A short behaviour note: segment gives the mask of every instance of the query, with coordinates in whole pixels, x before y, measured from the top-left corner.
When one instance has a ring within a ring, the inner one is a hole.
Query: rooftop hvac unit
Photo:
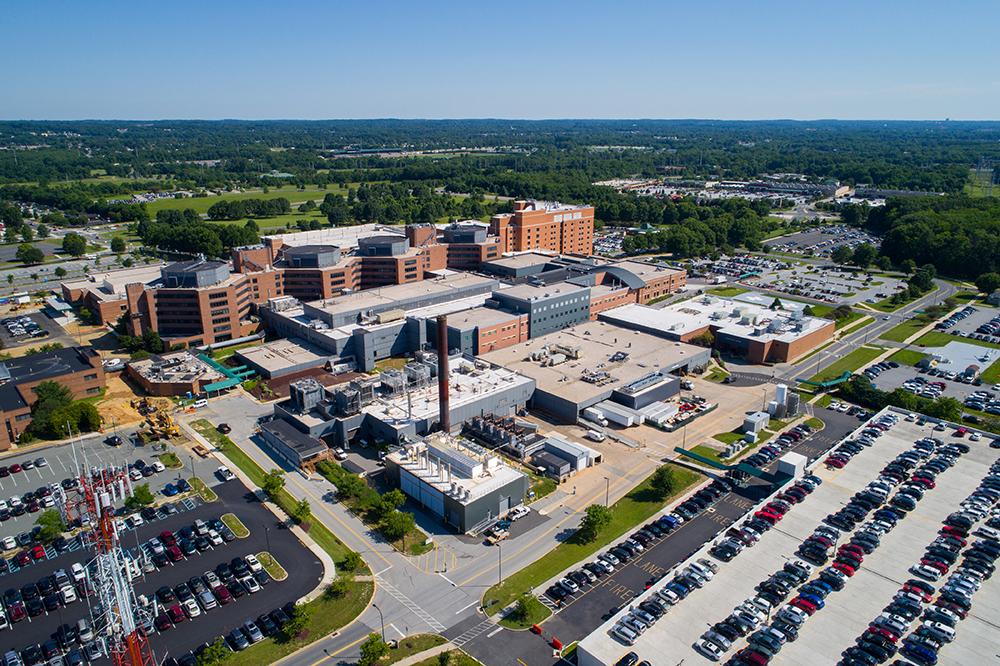
[[[722,320],[727,317],[727,313],[724,311],[716,311],[711,314],[711,319],[716,320]]]
[[[380,380],[383,388],[387,389],[390,395],[394,397],[405,393],[407,382],[406,377],[402,371],[397,369],[388,369],[380,373]]]

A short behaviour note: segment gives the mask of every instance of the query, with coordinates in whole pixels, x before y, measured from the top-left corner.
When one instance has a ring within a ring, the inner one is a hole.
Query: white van
[[[638,638],[638,634],[633,630],[623,624],[617,624],[610,632],[612,635],[627,645],[631,646]]]
[[[207,399],[202,398],[195,401],[192,406],[197,409],[203,407],[207,406],[208,402]]]
[[[588,430],[587,437],[593,441],[597,442],[601,442],[605,440],[605,435],[599,431],[593,430]]]

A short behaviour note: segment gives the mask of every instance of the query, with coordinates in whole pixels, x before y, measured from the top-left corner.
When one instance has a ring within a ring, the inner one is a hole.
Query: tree
[[[57,266],[54,271],[55,276],[61,278],[65,277],[69,273],[61,266]]]
[[[34,239],[35,234],[33,229],[29,225],[25,224],[21,229],[21,233],[22,239],[24,243],[31,243]]]
[[[773,310],[779,310],[784,308],[779,298],[775,297],[772,303],[769,308]]]
[[[715,340],[713,334],[707,330],[691,339],[692,343],[708,348],[712,347]]]
[[[405,503],[405,495],[398,489],[394,489],[386,493],[381,497],[377,509],[380,518],[385,518]]]
[[[131,257],[127,257],[122,263],[123,267],[128,268],[133,267],[134,263],[133,259]]]
[[[39,279],[39,275],[36,273],[31,273],[29,277],[35,282]]]
[[[878,251],[874,246],[868,243],[863,243],[855,250],[851,259],[854,264],[863,269],[865,269],[875,261]]]
[[[36,401],[32,406],[32,416],[31,429],[37,433],[42,433],[49,428],[50,419],[53,414],[69,406],[72,401],[72,390],[54,380],[47,380],[38,384],[35,388]]]
[[[771,246],[769,244],[765,244],[762,246],[762,250],[764,254],[770,254],[772,250]]]
[[[609,508],[599,504],[594,504],[587,507],[586,514],[580,524],[579,532],[584,541],[589,542],[595,540],[602,529],[611,523],[612,516]]]
[[[911,259],[906,259],[900,263],[900,268],[904,273],[909,274],[913,273],[916,267],[915,261]]]
[[[310,506],[308,500],[302,499],[292,508],[292,517],[299,523],[303,522],[310,514]]]
[[[4,235],[4,242],[7,244],[15,244],[18,240],[18,229],[12,226],[8,226],[5,230]]]
[[[356,666],[372,666],[389,653],[389,646],[383,639],[380,633],[372,632],[366,641],[361,644],[360,649],[360,657]]]
[[[9,274],[7,276],[7,280],[8,284],[13,284],[14,280],[14,279],[13,275]]]
[[[878,268],[883,271],[889,271],[891,268],[891,261],[888,257],[884,255],[880,255],[877,259],[875,263]]]
[[[514,608],[511,614],[515,618],[523,620],[530,616],[531,609],[527,596],[520,596],[517,600]]]
[[[50,541],[55,539],[66,529],[59,511],[53,509],[49,509],[42,512],[35,520],[35,524],[41,527],[40,538],[44,541]]]
[[[39,238],[46,238],[50,235],[49,228],[44,224],[39,224],[37,228],[37,234]]]
[[[198,666],[214,666],[228,660],[232,652],[226,645],[223,637],[218,637],[201,652],[197,659]]]
[[[283,470],[275,468],[269,471],[265,477],[262,485],[262,489],[268,497],[273,499],[277,494],[279,490],[283,488],[285,484],[284,474]]]
[[[672,468],[665,465],[660,465],[652,476],[650,483],[651,487],[657,494],[662,499],[669,496],[676,489],[676,479]]]
[[[380,531],[388,540],[393,541],[402,540],[408,532],[412,531],[415,527],[415,521],[413,515],[410,513],[395,511],[386,517],[380,524]],[[405,547],[405,541],[403,545]]]
[[[285,624],[282,628],[283,633],[290,639],[294,638],[306,628],[309,622],[312,611],[311,607],[303,605],[296,605],[290,616],[290,621]]]
[[[121,236],[114,236],[111,241],[110,247],[112,252],[116,254],[123,254],[126,250],[126,244],[124,240]]]
[[[156,498],[150,490],[150,485],[147,483],[134,488],[132,497],[126,498],[125,503],[126,508],[135,509],[152,504]]]
[[[86,242],[84,238],[75,232],[70,232],[63,238],[62,247],[63,251],[75,257],[79,257],[84,255],[86,251]]]
[[[341,565],[341,571],[356,571],[360,569],[364,566],[364,562],[360,554],[355,551],[349,551],[345,557]]]
[[[804,316],[815,316],[814,312],[811,306],[807,305],[802,310]]]
[[[836,264],[841,265],[845,265],[851,261],[853,254],[850,248],[845,245],[841,245],[833,249],[830,256],[832,261]]]
[[[147,328],[142,334],[143,345],[147,351],[156,354],[163,352],[164,348],[164,345],[158,332],[152,328]]]
[[[27,265],[32,265],[40,263],[44,260],[44,255],[43,251],[27,243],[22,243],[18,248],[15,255],[16,259],[23,262]]]
[[[981,274],[976,280],[975,283],[979,291],[988,295],[1000,288],[1000,274],[993,272]]]

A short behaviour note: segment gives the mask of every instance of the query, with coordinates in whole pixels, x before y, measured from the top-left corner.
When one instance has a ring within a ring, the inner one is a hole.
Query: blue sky
[[[5,2],[0,55],[0,119],[365,118],[497,118],[942,119],[997,120],[1000,112],[996,27],[1000,24],[1000,3],[975,0],[948,3],[913,0],[844,1],[839,3],[660,0],[532,2],[340,0],[269,2],[256,0],[146,1]]]

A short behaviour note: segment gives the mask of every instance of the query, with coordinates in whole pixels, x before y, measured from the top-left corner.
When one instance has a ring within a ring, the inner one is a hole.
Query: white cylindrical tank
[[[787,399],[788,389],[787,385],[783,384],[778,384],[776,388],[776,396],[775,401],[780,404],[787,404]]]

